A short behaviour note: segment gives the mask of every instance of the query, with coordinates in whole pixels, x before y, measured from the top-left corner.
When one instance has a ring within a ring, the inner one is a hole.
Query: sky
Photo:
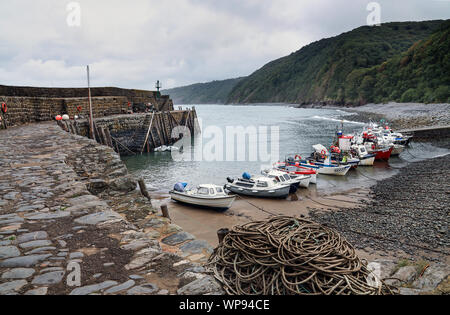
[[[86,64],[91,66],[91,86],[114,86],[126,88],[153,89],[157,80],[161,81],[164,89],[201,82],[232,78],[249,75],[268,62],[289,54],[312,42],[339,34],[367,24],[368,11],[366,6],[373,1],[359,0],[141,0],[81,0],[77,1],[59,0],[0,0],[0,85],[64,87],[86,87]],[[379,0],[381,22],[404,21],[418,21],[450,18],[450,0]]]

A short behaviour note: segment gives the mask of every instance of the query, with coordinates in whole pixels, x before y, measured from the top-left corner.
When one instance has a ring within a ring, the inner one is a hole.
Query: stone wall
[[[68,114],[72,117],[78,113],[77,108],[80,105],[82,109],[81,114],[87,116],[89,115],[89,106],[87,98],[55,98],[33,97],[2,97],[2,101],[7,104],[8,110],[5,116],[10,126],[33,122],[48,121],[54,119],[56,115]],[[92,97],[93,111],[95,117],[101,117],[126,113],[127,109],[127,97]]]
[[[8,121],[8,125],[18,125],[30,122],[35,122],[52,120],[56,115],[69,114],[71,117],[77,114],[77,107],[82,106],[82,115],[87,115],[89,106],[88,99],[88,90],[85,88],[48,88],[28,87],[0,86],[0,101],[6,103],[8,107],[8,112],[5,117]],[[124,89],[107,87],[105,88],[92,88],[91,91],[93,106],[93,112],[96,117],[101,117],[125,113],[129,108],[128,104],[152,104],[157,111],[168,111],[173,110],[173,103],[169,96],[165,95],[158,97],[157,92],[151,91]]]
[[[100,143],[111,146],[114,150],[122,155],[131,155],[139,153],[144,149],[144,152],[149,152],[163,145],[173,145],[178,139],[172,139],[172,131],[179,126],[187,126],[193,136],[199,130],[196,126],[197,115],[195,109],[191,110],[185,110],[161,112],[146,114],[120,115],[104,117],[95,119],[95,132],[96,140]],[[61,127],[67,131],[73,133],[87,137],[89,136],[89,120],[78,120],[76,121],[65,121],[60,123]],[[152,125],[147,141],[147,145],[144,146],[150,124]]]

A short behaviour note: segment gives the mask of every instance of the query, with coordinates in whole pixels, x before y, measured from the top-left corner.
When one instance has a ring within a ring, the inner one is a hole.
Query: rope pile
[[[380,295],[397,293],[395,287],[390,287],[380,280],[377,287],[369,284],[368,279],[374,275],[367,269],[367,264],[358,258],[353,247],[335,231],[305,219],[279,216],[271,218],[267,221],[255,222],[233,228],[210,258],[209,264],[215,276],[223,285],[226,292],[231,295]]]

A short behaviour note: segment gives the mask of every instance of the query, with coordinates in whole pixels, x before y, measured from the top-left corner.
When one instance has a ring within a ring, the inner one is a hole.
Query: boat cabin
[[[212,185],[199,185],[197,189],[197,193],[198,195],[207,196],[211,196],[224,195],[225,193],[223,187]]]

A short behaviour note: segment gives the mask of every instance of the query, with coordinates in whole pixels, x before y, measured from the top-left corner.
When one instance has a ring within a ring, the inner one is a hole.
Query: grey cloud
[[[66,23],[66,5],[71,1],[53,0],[18,0],[0,2],[0,84],[64,86],[85,86],[85,64],[91,64],[93,85],[111,85],[134,88],[152,88],[156,80],[161,80],[166,88],[198,82],[248,75],[269,61],[286,55],[313,41],[339,34],[365,24],[367,15],[366,6],[370,1],[360,0],[195,0],[172,0],[168,1],[136,0],[129,2],[114,0],[79,0],[82,10],[82,24],[80,28],[69,28]],[[438,19],[450,17],[450,2],[441,1],[405,0],[400,1],[380,0],[383,22],[393,21]]]

